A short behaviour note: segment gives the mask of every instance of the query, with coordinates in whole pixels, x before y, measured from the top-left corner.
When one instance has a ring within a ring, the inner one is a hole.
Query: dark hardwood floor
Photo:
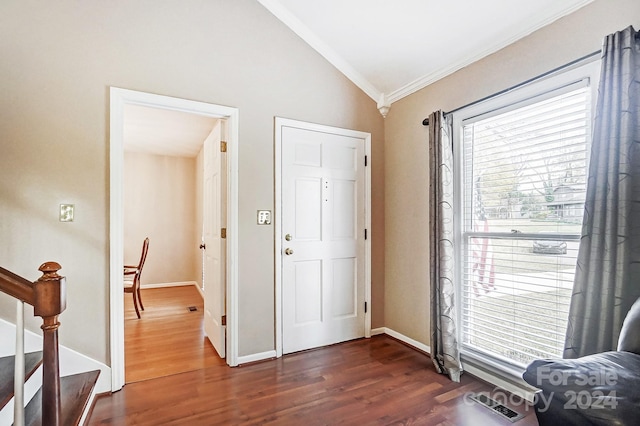
[[[96,399],[88,425],[338,425],[511,425],[511,423],[468,399],[470,392],[493,392],[493,387],[465,373],[460,384],[450,382],[447,377],[437,374],[428,356],[414,350],[387,336],[378,336],[284,356],[278,359],[232,368],[228,367],[210,351],[202,351],[201,361],[186,360],[184,341],[172,343],[161,333],[149,339],[164,339],[165,357],[172,357],[170,363],[186,362],[190,365],[201,363],[203,367],[157,378],[129,383],[120,391]],[[532,407],[521,403],[510,407],[526,415],[516,426],[538,425]],[[143,293],[145,309],[151,309],[152,299]],[[196,338],[196,347],[203,342]],[[156,367],[166,372],[166,367]],[[203,313],[199,310],[200,322]]]

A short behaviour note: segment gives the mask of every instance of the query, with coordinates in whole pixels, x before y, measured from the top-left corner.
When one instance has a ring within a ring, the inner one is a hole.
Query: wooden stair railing
[[[5,269],[0,266],[0,291],[1,291],[34,307],[34,315],[42,317],[43,321],[41,328],[43,332],[43,368],[42,391],[42,425],[61,426],[61,408],[60,385],[58,341],[58,329],[60,325],[57,317],[66,309],[66,295],[65,278],[56,273],[62,268],[59,264],[54,262],[46,262],[38,268],[42,273],[41,277],[33,283]]]

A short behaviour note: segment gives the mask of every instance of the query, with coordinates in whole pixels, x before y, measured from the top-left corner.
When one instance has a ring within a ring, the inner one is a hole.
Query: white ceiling
[[[594,0],[257,0],[377,102],[381,112],[384,116],[392,103],[420,89],[566,15]],[[215,118],[167,110],[127,104],[125,108],[124,137],[125,150],[173,156],[195,157],[216,122]]]
[[[591,2],[591,0],[287,0],[257,0],[328,60],[378,103],[379,107],[386,106],[488,55]]]
[[[203,142],[212,130],[218,119],[200,115],[164,109],[133,105],[124,105],[124,125],[123,134],[125,151],[142,152],[159,155],[186,157],[196,157],[202,146]]]

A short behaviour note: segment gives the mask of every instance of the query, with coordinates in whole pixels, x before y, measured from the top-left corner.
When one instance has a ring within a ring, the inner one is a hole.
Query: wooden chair
[[[149,239],[148,237],[144,239],[140,261],[137,266],[125,265],[124,270],[125,281],[124,282],[124,293],[132,293],[135,310],[138,318],[140,319],[141,317],[138,306],[138,303],[143,311],[144,307],[142,303],[140,292],[140,280],[142,271],[147,255],[149,244]],[[128,276],[133,276],[133,279],[127,279]]]

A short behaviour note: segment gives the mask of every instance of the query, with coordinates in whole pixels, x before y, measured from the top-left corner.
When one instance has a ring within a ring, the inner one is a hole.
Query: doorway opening
[[[226,288],[222,289],[226,310],[226,363],[231,366],[237,365],[237,223],[238,119],[238,110],[234,108],[194,101],[112,87],[110,91],[110,281],[110,338],[112,381],[112,391],[118,390],[125,384],[124,351],[124,300],[123,296],[124,220],[123,184],[124,168],[124,134],[125,112],[128,107],[144,107],[159,110],[179,112],[212,118],[224,123],[227,161],[225,191],[227,195],[225,214],[226,218],[226,237],[224,267],[226,274]]]

